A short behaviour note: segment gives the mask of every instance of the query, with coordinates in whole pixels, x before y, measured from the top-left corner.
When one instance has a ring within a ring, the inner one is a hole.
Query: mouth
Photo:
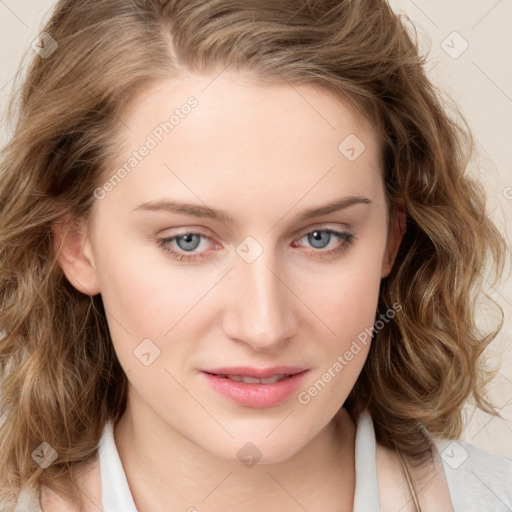
[[[229,379],[236,382],[240,382],[246,384],[272,384],[278,382],[291,376],[293,374],[277,375],[266,378],[260,379],[252,377],[240,375],[233,375],[211,374],[221,378]]]
[[[291,366],[279,366],[260,369],[246,366],[237,366],[235,367],[224,367],[208,369],[202,369],[203,372],[224,377],[247,377],[262,380],[269,378],[291,376],[309,369],[307,367]]]
[[[287,366],[262,369],[243,367],[222,368],[202,370],[201,373],[213,389],[225,397],[245,407],[258,408],[265,408],[274,407],[285,401],[298,389],[309,370],[308,368]]]

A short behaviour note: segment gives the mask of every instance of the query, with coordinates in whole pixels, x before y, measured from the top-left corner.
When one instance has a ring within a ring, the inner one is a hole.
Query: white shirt
[[[434,439],[442,460],[451,499],[455,512],[512,512],[512,460],[486,452],[472,445],[459,441],[442,440]],[[380,512],[379,495],[376,465],[376,444],[373,423],[368,411],[363,411],[357,423],[355,446],[355,473],[356,479],[353,512]],[[135,505],[115,442],[112,421],[105,425],[98,449],[101,483],[103,512],[138,512]],[[25,491],[20,497],[14,512],[42,512],[36,492]]]

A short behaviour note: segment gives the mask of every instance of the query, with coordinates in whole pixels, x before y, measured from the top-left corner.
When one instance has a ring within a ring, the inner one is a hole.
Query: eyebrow
[[[180,202],[167,199],[152,201],[142,203],[131,211],[166,211],[202,218],[208,218],[220,221],[229,222],[233,222],[232,217],[226,212],[222,210],[213,209],[209,207],[187,202]],[[348,196],[333,201],[325,205],[308,209],[302,212],[297,220],[304,220],[319,216],[325,215],[358,204],[372,204],[371,200],[365,197],[357,196]]]

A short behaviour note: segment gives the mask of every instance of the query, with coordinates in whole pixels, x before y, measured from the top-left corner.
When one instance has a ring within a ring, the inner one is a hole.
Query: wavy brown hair
[[[372,415],[378,441],[397,450],[407,461],[422,461],[431,453],[432,444],[425,432],[441,437],[458,437],[461,432],[461,409],[471,396],[480,408],[496,415],[483,390],[489,375],[480,355],[502,325],[486,335],[477,330],[474,314],[476,296],[482,293],[483,268],[492,268],[496,283],[503,270],[506,244],[487,214],[483,189],[466,171],[474,148],[471,133],[461,114],[458,122],[447,113],[439,92],[427,78],[417,40],[384,0],[81,0],[59,0],[44,29],[59,45],[47,58],[32,54],[26,75],[19,78],[9,109],[14,131],[1,156],[0,207],[0,305],[1,412],[4,419],[0,429],[0,499],[15,500],[22,486],[46,485],[80,503],[81,496],[76,481],[76,470],[95,454],[105,421],[121,416],[126,402],[127,381],[113,349],[100,293],[91,297],[76,290],[66,279],[60,266],[53,229],[62,218],[87,219],[94,200],[93,191],[111,175],[119,148],[118,129],[130,102],[157,80],[194,74],[216,74],[225,70],[240,72],[263,83],[315,85],[350,103],[371,123],[382,142],[382,168],[391,216],[401,202],[407,214],[406,230],[392,273],[381,282],[378,315],[398,303],[403,309],[375,335],[366,364],[345,405],[355,419],[365,406]],[[59,453],[54,463],[44,470],[33,461],[30,453],[44,440]]]

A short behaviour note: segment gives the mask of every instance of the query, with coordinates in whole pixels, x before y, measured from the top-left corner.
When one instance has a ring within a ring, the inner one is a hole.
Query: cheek
[[[345,379],[350,373],[354,381],[363,365],[371,340],[371,330],[374,325],[378,301],[379,287],[380,282],[378,273],[368,270],[360,274],[343,272],[319,293],[318,290],[314,301],[315,307],[319,312],[320,319],[329,329],[323,337],[328,357],[327,365],[329,366],[335,362],[339,356],[346,356],[342,362]]]
[[[152,335],[162,337],[187,311],[193,303],[197,302],[211,284],[212,279],[207,270],[187,269],[166,260],[165,254],[147,242],[139,243],[114,244],[104,248],[100,256],[101,264],[99,270],[103,301],[110,311],[129,331],[133,330],[148,336]]]
[[[165,288],[158,279],[159,272],[157,266],[148,263],[143,254],[114,237],[108,237],[108,243],[102,245],[97,258],[97,269],[101,285],[101,294],[113,343],[119,359],[126,373],[134,367],[141,366],[134,353],[143,340],[149,339],[160,349],[162,336],[172,325],[173,319],[169,312],[175,311],[175,305],[170,302],[176,294],[169,293],[163,296]]]
[[[308,299],[320,319],[335,332],[339,343],[343,343],[374,323],[378,300],[381,278],[382,258],[385,242],[377,231],[373,237],[368,236],[357,245],[353,247],[337,262],[331,266],[326,266],[311,275],[304,274],[301,279],[296,280],[299,295]]]
[[[311,309],[314,309],[324,326],[328,326],[329,330],[324,329],[324,346],[328,353],[327,368],[337,375],[343,372],[343,379],[337,379],[336,386],[350,388],[357,378],[366,358],[372,338],[372,329],[375,323],[381,279],[381,267],[385,244],[385,239],[380,231],[376,230],[373,236],[366,236],[358,246],[354,246],[352,252],[348,252],[333,269],[309,278],[302,288],[300,293],[305,294],[308,289],[311,301]],[[336,368],[331,368],[337,361]]]
[[[143,371],[145,385],[151,385],[152,381],[144,365],[148,358],[151,362],[151,376],[156,375],[158,368],[165,363],[171,369],[170,361],[178,367],[186,360],[196,347],[190,340],[201,338],[201,325],[200,316],[207,301],[203,300],[219,278],[207,265],[188,268],[167,261],[165,255],[161,255],[147,243],[145,247],[128,246],[119,241],[103,246],[98,259],[102,263],[98,268],[101,284],[101,294],[114,347],[125,372],[132,378]]]
[[[322,355],[318,369],[298,396],[298,402],[320,418],[331,417],[338,411],[349,394],[361,372],[370,348],[378,301],[380,274],[376,266],[359,264],[352,266],[347,265],[345,269],[337,273],[328,286],[318,287],[313,297],[313,307],[320,312],[319,317],[323,324],[316,332],[318,336],[320,329],[324,334],[317,337],[318,341],[317,353],[321,351]],[[323,326],[328,326],[328,330]]]

